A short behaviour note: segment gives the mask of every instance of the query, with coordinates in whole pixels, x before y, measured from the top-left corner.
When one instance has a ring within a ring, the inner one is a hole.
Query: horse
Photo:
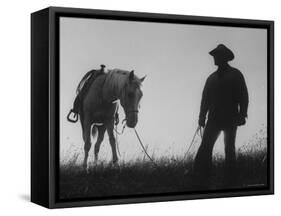
[[[142,83],[146,77],[139,78],[135,75],[133,70],[129,71],[118,69],[113,69],[99,76],[91,83],[87,92],[83,98],[80,109],[78,110],[78,114],[82,129],[82,134],[84,142],[84,155],[83,168],[88,171],[88,166],[87,164],[89,151],[91,147],[91,134],[94,138],[98,132],[96,143],[94,147],[95,162],[97,163],[100,146],[104,138],[105,131],[107,131],[112,152],[112,163],[114,164],[118,162],[118,157],[116,151],[116,141],[114,135],[114,127],[115,115],[117,111],[118,105],[115,101],[119,101],[124,110],[126,126],[130,128],[134,128],[138,122],[139,103],[143,95],[141,88]]]

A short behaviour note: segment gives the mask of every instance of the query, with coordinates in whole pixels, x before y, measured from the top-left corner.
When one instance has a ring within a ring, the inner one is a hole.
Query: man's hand
[[[237,125],[240,126],[247,124],[246,123],[246,118],[242,116],[238,117]]]
[[[198,123],[200,127],[205,127],[205,119],[202,119],[200,117]]]

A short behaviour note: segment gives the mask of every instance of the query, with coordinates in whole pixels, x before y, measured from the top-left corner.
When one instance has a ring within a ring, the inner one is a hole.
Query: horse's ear
[[[134,70],[132,70],[129,75],[129,80],[132,81],[134,80]]]
[[[140,82],[143,82],[145,80],[146,76],[146,75],[140,79]]]

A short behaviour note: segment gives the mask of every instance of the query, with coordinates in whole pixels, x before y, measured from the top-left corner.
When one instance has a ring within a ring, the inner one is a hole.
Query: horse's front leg
[[[118,159],[116,149],[116,142],[113,131],[114,129],[114,120],[112,120],[107,126],[107,132],[109,137],[109,141],[111,146],[112,152],[112,161],[114,164],[118,162]]]

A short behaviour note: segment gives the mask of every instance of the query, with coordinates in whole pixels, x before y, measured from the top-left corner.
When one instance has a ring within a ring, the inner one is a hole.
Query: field
[[[103,161],[90,166],[88,173],[83,172],[81,164],[76,164],[76,156],[66,164],[60,166],[60,199],[79,198],[85,198],[89,197],[94,198],[110,196],[135,195],[140,194],[150,194],[180,192],[187,192],[205,190],[212,190],[236,188],[244,188],[266,186],[267,182],[267,157],[266,138],[253,140],[254,145],[247,145],[237,150],[237,171],[235,175],[235,183],[229,184],[225,182],[224,168],[224,157],[217,155],[214,156],[212,174],[207,188],[200,188],[192,175],[192,167],[194,154],[190,155],[186,158],[165,158],[165,157],[155,160],[156,165],[145,159],[138,159],[127,163],[122,162],[116,165]]]

